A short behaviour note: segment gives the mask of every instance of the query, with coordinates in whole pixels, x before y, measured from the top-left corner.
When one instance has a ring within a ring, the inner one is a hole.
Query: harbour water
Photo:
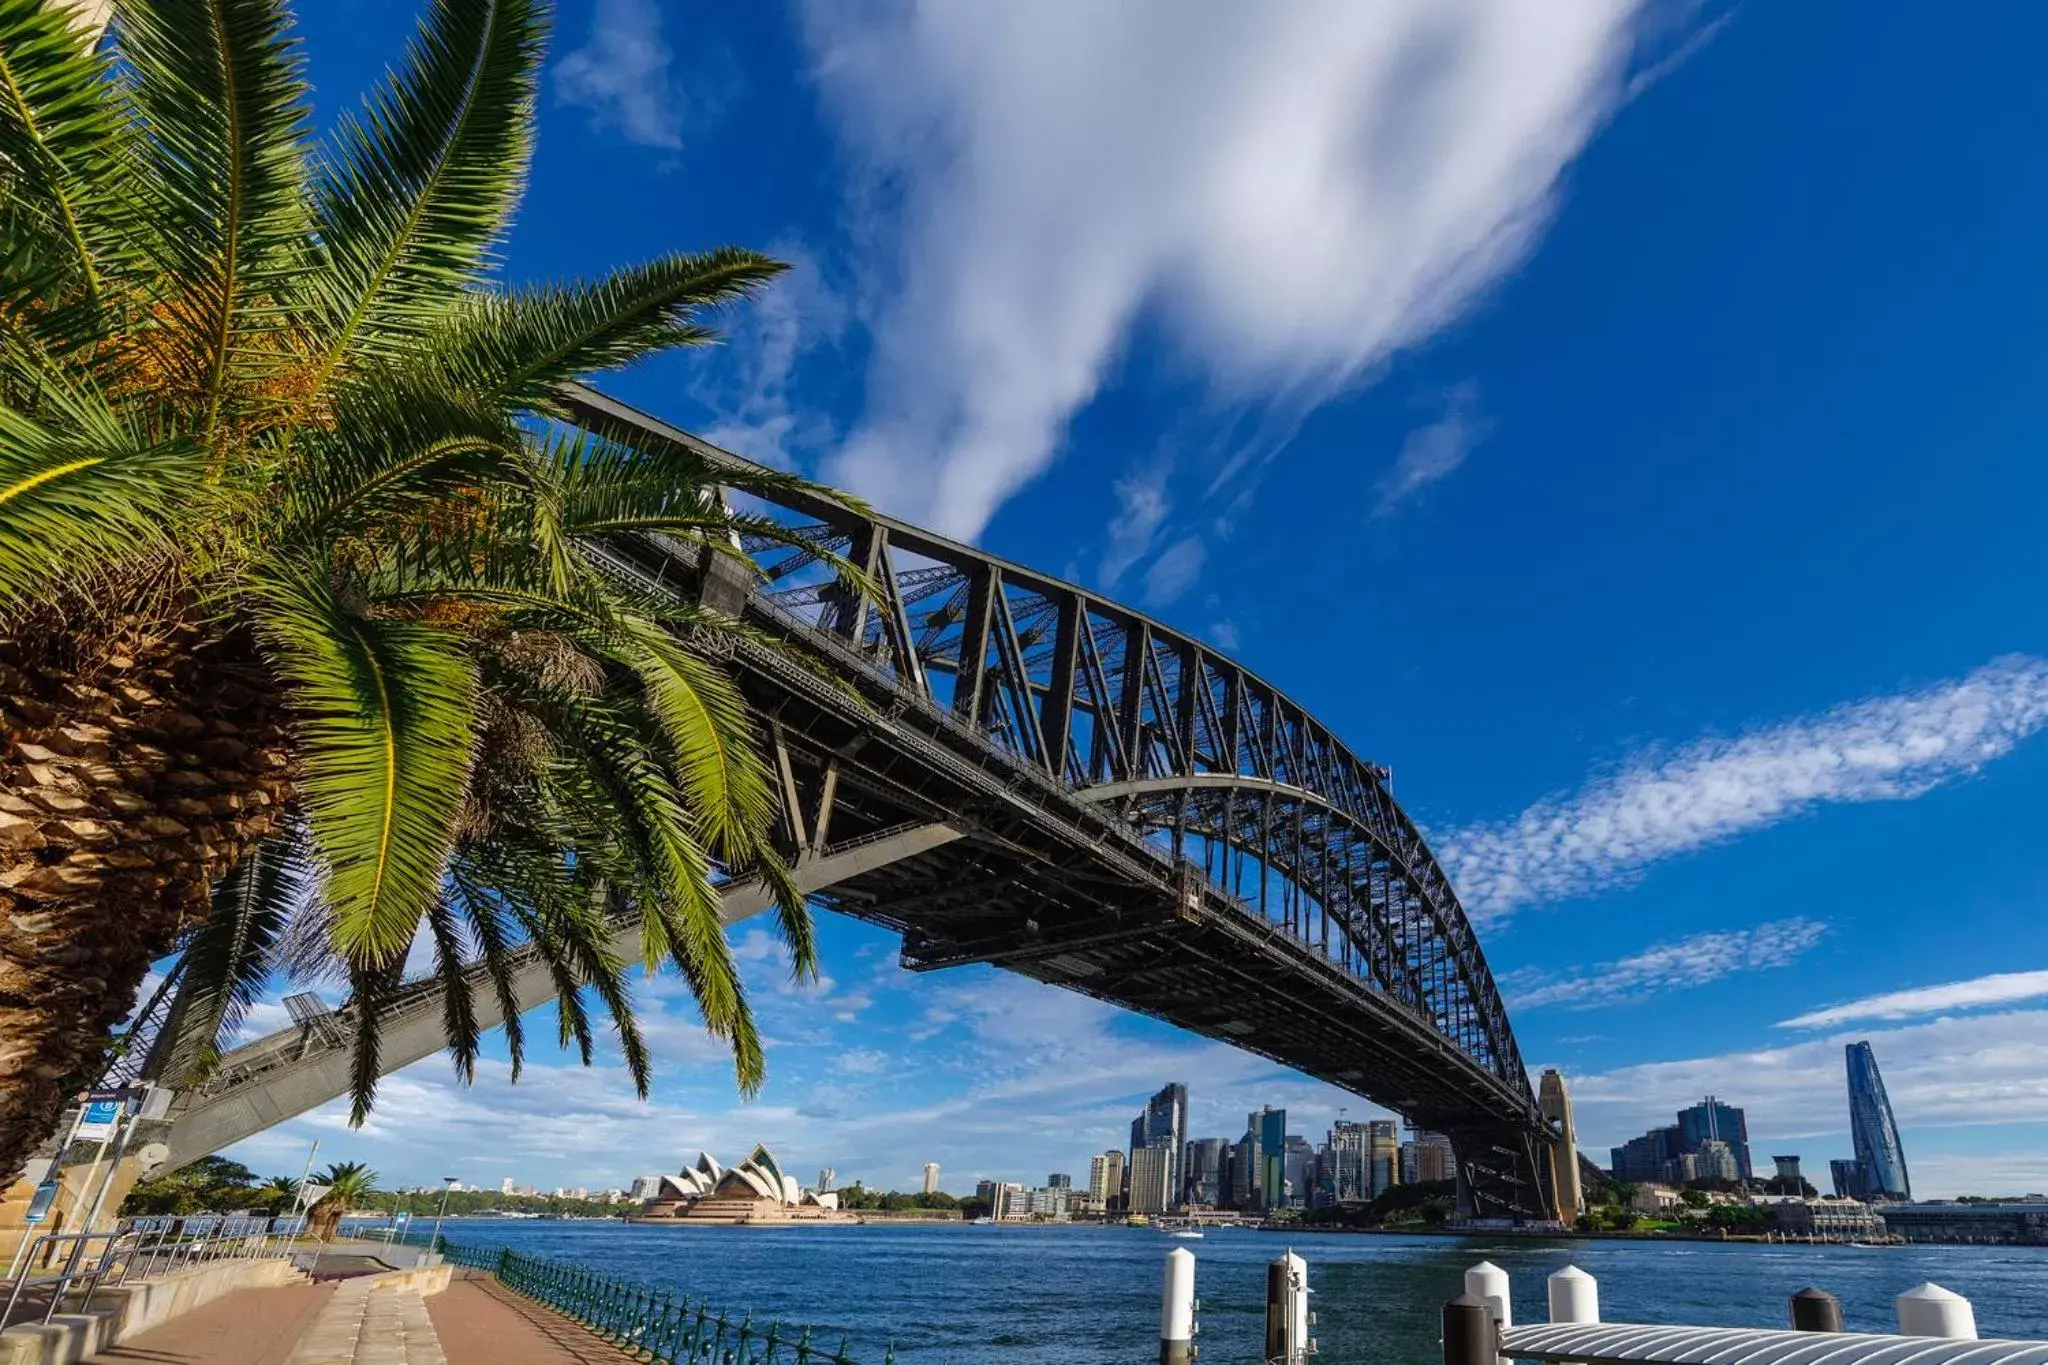
[[[851,1355],[877,1365],[889,1343],[905,1365],[992,1361],[1007,1365],[1120,1365],[1156,1358],[1162,1260],[1170,1248],[1185,1246],[1197,1255],[1200,1342],[1204,1365],[1246,1365],[1260,1354],[1264,1265],[1291,1245],[1309,1261],[1320,1356],[1336,1365],[1427,1365],[1438,1360],[1438,1312],[1470,1264],[1491,1259],[1513,1275],[1517,1322],[1542,1320],[1545,1275],[1572,1262],[1598,1277],[1604,1320],[1783,1327],[1788,1295],[1811,1283],[1840,1297],[1849,1330],[1893,1331],[1892,1300],[1899,1292],[1930,1279],[1973,1299],[1982,1336],[2048,1337],[2048,1248],[1775,1246],[1715,1243],[1309,1235],[1212,1230],[1201,1240],[1176,1240],[1145,1229],[1087,1226],[872,1226],[759,1230],[474,1219],[448,1221],[447,1237],[472,1246],[508,1245],[532,1254],[578,1262],[627,1282],[754,1314],[756,1324],[813,1325],[826,1344],[846,1335]]]

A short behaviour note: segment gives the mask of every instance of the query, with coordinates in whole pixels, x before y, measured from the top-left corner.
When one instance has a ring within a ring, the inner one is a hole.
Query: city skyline
[[[719,351],[605,381],[608,389],[746,454],[854,484],[880,503],[1194,630],[1307,704],[1360,753],[1384,764],[1475,915],[1527,1062],[1571,1078],[1583,1144],[1597,1152],[1706,1093],[1745,1095],[1759,1144],[1850,1152],[1838,1070],[1845,1041],[1875,1041],[1921,1193],[2048,1187],[2048,980],[2038,841],[2023,814],[2048,802],[2048,671],[2030,600],[2048,557],[2026,516],[2043,496],[2029,291],[2038,205],[2022,165],[2034,83],[1965,35],[1751,8],[1673,48],[1623,22],[1579,34],[1552,103],[1445,71],[1445,144],[1418,161],[1476,245],[1361,189],[1388,173],[1366,80],[1321,90],[1315,144],[1354,150],[1299,186],[1332,229],[1298,272],[1246,299],[1225,264],[1300,218],[1300,202],[1224,191],[1304,133],[1224,109],[1251,140],[1236,157],[1091,103],[1057,127],[1090,129],[1085,143],[971,178],[889,136],[894,115],[994,132],[1046,122],[1029,85],[977,80],[954,65],[1000,50],[1043,58],[1053,37],[1020,9],[1013,43],[975,24],[942,51],[888,28],[876,63],[834,63],[847,35],[770,6],[628,35],[651,67],[630,89],[592,86],[613,21],[586,3],[563,8],[528,212],[506,248],[508,281],[568,278],[676,245],[765,244],[795,265]],[[819,936],[829,988],[797,992],[779,961],[749,964],[750,991],[770,1008],[768,1088],[750,1105],[669,986],[638,984],[658,1065],[653,1103],[637,1109],[622,1075],[578,1076],[536,1028],[525,1086],[508,1089],[502,1042],[487,1041],[475,1091],[456,1090],[440,1057],[386,1081],[386,1110],[355,1135],[332,1108],[244,1146],[267,1166],[291,1170],[314,1134],[407,1178],[503,1160],[551,1181],[627,1177],[679,1130],[728,1147],[753,1135],[908,1186],[890,1136],[931,1124],[947,1171],[1041,1166],[1107,1147],[1162,1074],[1216,1075],[1239,1095],[1194,1103],[1197,1129],[1222,1134],[1265,1096],[1322,1124],[1358,1101],[1147,1023],[1024,998],[1052,988],[975,973],[894,974],[885,936],[825,917]],[[415,20],[411,3],[305,12],[318,122],[371,81]],[[1277,24],[1254,45],[1204,27],[1187,38],[1199,70],[1257,101],[1298,77]],[[1153,62],[1156,34],[1078,31],[1163,109],[1186,72]],[[595,166],[646,211],[589,218],[572,189]],[[1904,62],[1950,76],[1909,109],[1869,83]],[[1002,187],[1068,207],[1020,239]],[[749,153],[767,137],[798,171],[761,184]],[[1019,344],[987,373],[957,326]],[[1537,174],[1509,177],[1488,149],[1543,148]],[[1189,200],[1135,191],[1152,172],[1210,191]],[[1333,630],[1365,601],[1390,617],[1383,632]],[[1869,290],[1907,260],[1927,287]],[[1827,83],[1781,78],[1827,51]],[[912,197],[894,208],[864,191],[880,176]],[[1103,270],[1044,270],[1039,249]],[[1438,300],[1427,315],[1371,300]]]

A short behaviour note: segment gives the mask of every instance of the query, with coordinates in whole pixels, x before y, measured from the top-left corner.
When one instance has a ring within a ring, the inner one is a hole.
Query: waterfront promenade
[[[299,1284],[235,1291],[88,1358],[92,1365],[614,1365],[627,1358],[619,1348],[550,1309],[517,1296],[481,1272],[457,1269],[439,1292],[379,1285],[388,1275],[359,1272]]]

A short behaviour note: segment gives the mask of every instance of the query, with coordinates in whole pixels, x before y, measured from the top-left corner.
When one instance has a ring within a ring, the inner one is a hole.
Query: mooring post
[[[1185,1248],[1174,1248],[1165,1257],[1160,1344],[1160,1365],[1188,1365],[1193,1353],[1194,1318],[1195,1256]]]
[[[1831,1293],[1809,1286],[1792,1295],[1790,1300],[1791,1324],[1794,1330],[1808,1332],[1839,1333],[1844,1330],[1842,1309],[1839,1300]]]
[[[1901,1335],[1960,1339],[1977,1339],[1977,1333],[1972,1306],[1966,1298],[1931,1282],[1926,1282],[1898,1296],[1895,1302]]]
[[[1268,1266],[1266,1302],[1266,1345],[1264,1358],[1268,1365],[1303,1365],[1312,1347],[1308,1335],[1311,1316],[1308,1309],[1307,1263],[1290,1249]]]
[[[1481,1298],[1468,1292],[1446,1301],[1442,1311],[1443,1365],[1495,1365],[1500,1343],[1492,1308]]]
[[[1484,1261],[1464,1272],[1464,1291],[1486,1304],[1494,1319],[1497,1329],[1502,1333],[1513,1326],[1510,1277],[1505,1270],[1490,1262]],[[1500,1357],[1501,1365],[1508,1365],[1507,1357]]]
[[[1597,1280],[1577,1266],[1569,1265],[1547,1277],[1547,1290],[1549,1321],[1553,1323],[1596,1324],[1600,1321]]]

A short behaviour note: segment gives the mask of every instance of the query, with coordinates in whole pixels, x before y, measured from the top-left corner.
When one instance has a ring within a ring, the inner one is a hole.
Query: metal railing
[[[472,1248],[443,1240],[440,1253],[452,1264],[487,1271],[510,1290],[564,1315],[641,1360],[660,1365],[858,1365],[843,1337],[833,1350],[816,1343],[809,1328],[793,1336],[777,1323],[757,1328],[750,1312],[736,1320],[708,1303],[629,1285],[581,1267],[530,1256],[505,1248]],[[892,1344],[884,1349],[881,1365],[895,1365]]]
[[[0,1310],[0,1329],[14,1322],[25,1297],[40,1308],[40,1320],[47,1324],[60,1311],[84,1313],[101,1286],[125,1284],[132,1279],[168,1275],[213,1261],[281,1256],[297,1220],[239,1216],[208,1215],[184,1217],[163,1216],[123,1219],[110,1232],[44,1233],[28,1239],[0,1288],[6,1290],[6,1307]],[[66,1305],[66,1299],[82,1290],[82,1296],[75,1305]]]

